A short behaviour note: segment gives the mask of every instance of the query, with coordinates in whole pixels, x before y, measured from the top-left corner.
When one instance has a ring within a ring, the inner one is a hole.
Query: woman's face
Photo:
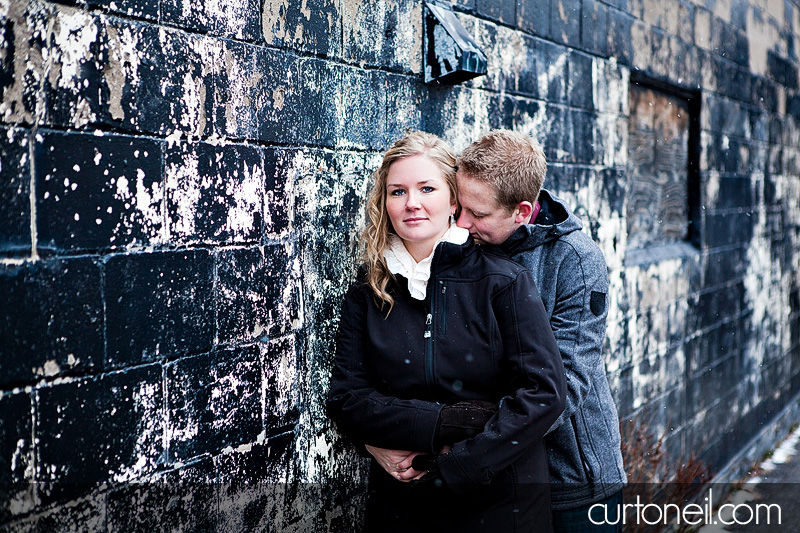
[[[423,154],[403,158],[390,165],[387,177],[387,185],[386,208],[393,227],[398,236],[402,238],[407,249],[418,263],[430,254],[436,241],[445,233],[449,226],[449,218],[457,206],[451,201],[449,188],[437,164]]]

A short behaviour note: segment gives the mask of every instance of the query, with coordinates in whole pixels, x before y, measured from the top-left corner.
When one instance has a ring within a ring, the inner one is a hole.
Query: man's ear
[[[515,219],[515,223],[521,224],[524,223],[528,223],[533,211],[533,207],[531,203],[527,201],[522,201],[517,205]]]

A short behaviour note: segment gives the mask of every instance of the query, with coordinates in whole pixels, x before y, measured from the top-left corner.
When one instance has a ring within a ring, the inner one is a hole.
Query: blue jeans
[[[596,503],[573,509],[561,511],[553,511],[553,525],[555,533],[621,533],[623,530],[620,512],[623,504],[622,491],[619,492],[606,499]],[[589,512],[591,508],[593,512],[590,520]]]

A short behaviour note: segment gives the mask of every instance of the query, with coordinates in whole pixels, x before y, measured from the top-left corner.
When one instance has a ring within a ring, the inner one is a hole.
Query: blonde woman
[[[368,223],[362,235],[363,263],[358,279],[344,296],[328,403],[329,414],[342,432],[373,456],[366,513],[367,531],[550,531],[548,472],[542,437],[564,408],[565,384],[561,358],[542,303],[529,273],[496,250],[477,248],[468,232],[453,223],[457,202],[455,157],[447,144],[436,136],[414,131],[392,144],[376,173],[367,206]]]

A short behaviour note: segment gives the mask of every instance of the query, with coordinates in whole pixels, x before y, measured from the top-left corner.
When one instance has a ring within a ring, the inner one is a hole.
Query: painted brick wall
[[[365,465],[327,422],[323,409],[340,298],[352,277],[356,236],[369,175],[384,148],[407,128],[433,131],[461,148],[491,127],[508,127],[531,133],[544,143],[549,161],[547,186],[572,204],[608,259],[611,287],[606,363],[621,415],[647,422],[675,455],[697,454],[716,471],[734,464],[752,437],[796,401],[800,386],[800,103],[798,50],[800,6],[796,0],[719,2],[712,0],[457,0],[454,9],[489,58],[489,74],[455,87],[428,87],[421,82],[422,2],[334,0],[0,0],[0,526],[6,530],[123,531],[148,528],[190,530],[353,531],[359,525]],[[629,255],[626,219],[630,73],[701,95],[698,245],[682,242]]]

